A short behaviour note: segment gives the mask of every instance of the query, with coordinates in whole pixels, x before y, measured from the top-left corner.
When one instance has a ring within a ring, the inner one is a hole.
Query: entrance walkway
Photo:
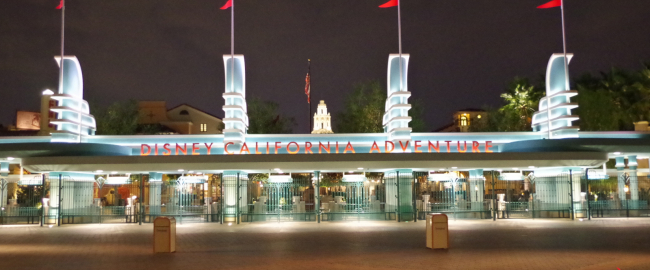
[[[70,225],[61,227],[15,226],[0,226],[0,269],[258,269],[435,269],[483,269],[610,269],[615,270],[650,269],[650,219],[609,219],[592,221],[544,220],[450,221],[451,250],[447,251],[431,251],[424,247],[424,222],[410,223],[383,222],[311,223],[258,223],[228,226],[216,224],[183,224],[178,227],[177,254],[152,254],[152,225]]]

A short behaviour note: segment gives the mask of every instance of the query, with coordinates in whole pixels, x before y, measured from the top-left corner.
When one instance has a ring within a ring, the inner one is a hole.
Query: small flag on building
[[[540,9],[544,9],[548,8],[561,7],[562,5],[562,0],[553,0],[545,4],[541,5],[536,8]]]
[[[64,0],[60,0],[60,4],[55,8],[59,9],[62,9],[64,5]]]
[[[228,1],[225,5],[220,8],[220,9],[224,10],[229,8],[232,7],[232,0],[228,0]]]
[[[386,8],[398,6],[399,2],[399,0],[390,0],[390,1],[384,4],[379,6],[381,8]]]

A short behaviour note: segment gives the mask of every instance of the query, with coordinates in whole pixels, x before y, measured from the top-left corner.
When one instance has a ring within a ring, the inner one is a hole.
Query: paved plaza
[[[425,222],[409,223],[384,222],[308,223],[258,223],[238,225],[200,224],[182,224],[178,226],[177,254],[152,254],[152,224],[137,225],[127,224],[66,225],[61,227],[17,226],[0,226],[0,269],[279,269],[523,269],[650,269],[650,219],[603,219],[592,221],[546,220],[450,221],[450,251],[433,251],[424,247]]]

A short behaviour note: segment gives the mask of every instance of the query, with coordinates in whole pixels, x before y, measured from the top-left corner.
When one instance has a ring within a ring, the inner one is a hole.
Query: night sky
[[[169,108],[186,103],[218,116],[223,117],[224,72],[222,54],[230,54],[230,12],[218,9],[228,0],[66,0],[66,55],[77,55],[83,70],[85,99],[104,106],[119,100],[166,100]],[[396,8],[381,9],[377,7],[388,0],[235,0],[236,37],[234,53],[246,55],[247,96],[256,96],[279,103],[283,114],[297,118],[293,133],[306,133],[308,129],[307,107],[304,86],[308,58],[312,59],[313,113],[319,99],[325,100],[336,121],[336,115],[343,107],[343,99],[355,82],[378,78],[385,86],[388,54],[398,52]],[[500,105],[499,95],[514,76],[538,77],[544,73],[550,54],[562,51],[560,9],[535,9],[548,0],[476,0],[470,1],[402,0],[403,52],[411,54],[408,80],[413,99],[421,99],[426,105],[426,122],[431,130],[449,123],[453,112],[458,109]],[[60,51],[60,11],[55,9],[60,0],[3,0],[0,10],[0,124],[14,124],[16,110],[39,110],[40,94],[46,88],[57,89],[58,69],[53,57]],[[576,54],[571,65],[572,75],[605,70],[612,66],[638,69],[643,61],[650,61],[650,0],[566,0],[568,51]]]

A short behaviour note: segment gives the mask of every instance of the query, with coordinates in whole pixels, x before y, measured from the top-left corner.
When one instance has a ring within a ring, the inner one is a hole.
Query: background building
[[[186,104],[182,104],[178,106],[168,110],[165,101],[141,101],[139,104],[139,124],[159,124],[168,128],[179,134],[221,134],[223,129],[223,123],[222,119]]]
[[[314,125],[313,129],[312,134],[332,134],[333,132],[331,128],[331,116],[327,109],[325,102],[322,99],[318,105],[317,111],[314,115]]]
[[[435,132],[468,132],[471,124],[476,120],[484,118],[488,114],[484,110],[478,109],[466,108],[468,109],[459,110],[453,114],[453,122],[439,129],[435,130]]]

